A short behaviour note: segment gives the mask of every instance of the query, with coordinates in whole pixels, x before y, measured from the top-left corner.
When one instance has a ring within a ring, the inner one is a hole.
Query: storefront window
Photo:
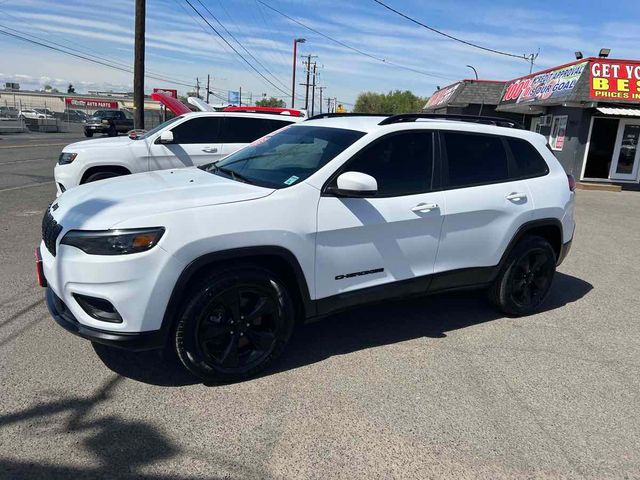
[[[565,116],[557,116],[553,117],[551,129],[551,134],[549,139],[549,143],[552,149],[556,151],[562,151],[564,144],[565,139],[568,116],[564,115]]]

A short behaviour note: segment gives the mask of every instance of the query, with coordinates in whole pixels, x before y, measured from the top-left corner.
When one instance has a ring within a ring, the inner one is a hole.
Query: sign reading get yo
[[[590,97],[595,99],[606,100],[628,100],[640,102],[640,63],[633,63],[621,61],[598,60],[591,61],[590,70]]]

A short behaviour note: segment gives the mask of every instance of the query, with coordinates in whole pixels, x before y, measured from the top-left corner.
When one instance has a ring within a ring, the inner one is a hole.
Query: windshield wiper
[[[232,177],[233,180],[238,180],[243,182],[246,183],[252,184],[252,181],[250,180],[246,177],[241,174],[230,169],[229,168],[217,166],[218,165],[214,164],[212,166],[215,172],[216,171],[220,171]]]

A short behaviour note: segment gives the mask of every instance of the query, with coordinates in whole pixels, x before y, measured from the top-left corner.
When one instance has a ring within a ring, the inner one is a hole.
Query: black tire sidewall
[[[117,177],[122,175],[121,174],[113,172],[98,172],[91,175],[85,180],[84,184],[106,179]]]
[[[202,280],[183,304],[183,308],[174,330],[174,344],[177,355],[183,365],[192,373],[206,382],[228,383],[245,379],[254,376],[268,367],[285,349],[292,335],[295,324],[294,307],[290,296],[283,284],[274,274],[267,270],[259,268],[246,268],[240,267],[223,271],[211,275]],[[198,314],[208,305],[212,296],[221,291],[234,286],[239,283],[248,284],[253,283],[272,291],[277,304],[282,326],[276,336],[276,342],[270,354],[258,364],[250,368],[242,368],[232,372],[224,371],[209,364],[196,347],[197,325]]]
[[[504,267],[501,271],[493,286],[492,299],[497,306],[505,313],[510,316],[524,316],[529,315],[538,311],[544,303],[549,292],[555,275],[556,257],[555,251],[546,239],[536,236],[526,237],[517,244],[510,253]],[[509,287],[509,280],[513,270],[518,261],[533,250],[539,250],[550,256],[553,261],[553,265],[547,289],[541,296],[536,304],[529,308],[525,308],[515,302],[511,299]]]

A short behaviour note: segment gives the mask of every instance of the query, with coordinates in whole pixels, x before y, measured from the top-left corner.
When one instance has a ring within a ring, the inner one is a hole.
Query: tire
[[[89,131],[85,131],[84,134],[87,137],[91,137],[93,136],[93,132]]]
[[[114,137],[118,135],[117,129],[116,129],[115,125],[112,124],[108,130],[108,132],[107,132],[109,137]]]
[[[174,334],[174,344],[179,359],[190,372],[206,382],[223,383],[235,382],[254,376],[269,366],[285,349],[292,335],[295,323],[294,307],[291,297],[281,281],[270,271],[258,267],[240,266],[227,269],[208,275],[199,282],[185,301]]]
[[[82,184],[90,183],[93,182],[110,178],[121,176],[124,174],[112,171],[100,171],[90,175]]]
[[[502,312],[510,316],[524,316],[534,313],[540,309],[550,289],[556,269],[556,254],[548,241],[541,237],[535,236],[528,236],[519,241],[509,254],[503,267],[489,290],[489,298]]]

